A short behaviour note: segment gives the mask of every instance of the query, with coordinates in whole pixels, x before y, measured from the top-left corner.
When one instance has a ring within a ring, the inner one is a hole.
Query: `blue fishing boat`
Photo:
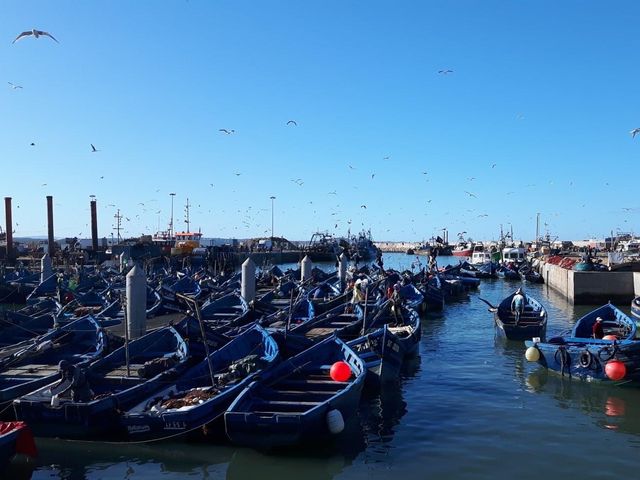
[[[520,277],[523,281],[527,281],[529,283],[544,283],[544,280],[541,274],[532,269],[529,265],[524,265],[519,268],[518,273]]]
[[[310,441],[322,441],[333,433],[340,433],[344,427],[344,422],[355,414],[367,371],[363,361],[350,347],[333,335],[266,372],[243,391],[229,407],[224,417],[227,437],[235,444],[267,449],[301,444]],[[336,362],[346,362],[352,375],[343,382],[333,380],[328,372]]]
[[[437,274],[430,277],[420,288],[427,306],[427,310],[440,311],[444,309],[445,301],[445,292],[440,278]]]
[[[8,402],[48,384],[53,382],[59,378],[58,364],[61,360],[65,360],[74,365],[85,366],[102,356],[107,348],[107,338],[99,324],[93,317],[87,316],[55,329],[30,341],[22,348],[0,358],[0,404]]]
[[[637,327],[635,321],[613,305],[606,304],[578,319],[572,330],[567,334],[551,338],[546,342],[531,340],[524,342],[528,349],[527,357],[547,368],[566,376],[589,380],[594,379],[610,382],[626,382],[640,380],[640,341],[636,340]],[[612,380],[607,373],[608,364],[617,361],[617,372],[620,372],[620,363],[624,364],[622,377]],[[601,322],[603,339],[593,338],[594,324],[599,321]]]
[[[367,370],[365,382],[368,389],[378,389],[385,384],[399,381],[404,354],[404,350],[399,338],[395,334],[391,332],[389,326],[386,324],[379,328],[371,330],[366,334],[355,339],[347,342],[347,345],[354,350],[363,361]]]
[[[404,304],[399,305],[395,305],[393,301],[387,301],[378,308],[371,320],[366,319],[367,328],[375,328],[382,325],[386,325],[390,333],[394,335],[396,341],[400,347],[400,352],[403,357],[413,356],[417,353],[419,341],[421,337],[421,323],[419,313],[413,308],[411,308]]]
[[[187,362],[189,357],[187,344],[173,327],[165,327],[151,332],[116,350],[86,367],[85,374],[89,387],[93,393],[90,400],[76,401],[69,396],[53,397],[57,387],[56,384],[50,384],[14,400],[13,404],[16,418],[27,422],[38,436],[52,436],[77,439],[90,438],[104,438],[115,432],[117,426],[118,412],[133,405],[143,398],[163,387],[167,381],[172,381],[188,367]],[[127,355],[129,363],[127,368]]]
[[[636,319],[636,322],[640,321],[640,296],[638,296],[633,299],[631,303],[631,312],[632,316]]]
[[[546,334],[547,322],[547,312],[541,303],[531,296],[526,293],[522,293],[525,299],[525,303],[524,310],[517,322],[515,314],[511,311],[511,305],[513,298],[517,292],[515,292],[503,300],[498,307],[493,309],[495,324],[498,334],[505,337],[510,340],[516,340],[520,341],[530,339],[535,337],[544,338]]]
[[[223,430],[223,415],[227,408],[240,392],[252,382],[258,374],[273,365],[278,360],[278,347],[275,341],[267,331],[259,326],[254,325],[179,377],[176,382],[160,391],[143,399],[136,405],[124,413],[120,421],[129,439],[133,441],[150,441],[168,437],[185,436],[191,437],[206,436],[214,436]]]
[[[0,422],[0,472],[2,472],[15,454],[23,454],[34,458],[37,454],[37,451],[32,433],[26,424],[22,422]]]
[[[514,263],[510,263],[506,265],[502,265],[496,269],[496,273],[498,277],[506,280],[510,280],[521,281],[520,275]]]

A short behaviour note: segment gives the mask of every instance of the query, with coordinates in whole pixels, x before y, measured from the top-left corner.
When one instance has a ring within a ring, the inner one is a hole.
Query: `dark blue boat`
[[[129,371],[126,366],[127,347],[124,346],[88,366],[85,371],[89,386],[93,392],[93,398],[85,402],[74,401],[69,397],[60,397],[58,404],[53,405],[51,384],[25,395],[14,401],[15,418],[28,422],[37,436],[51,436],[80,439],[85,438],[105,438],[117,430],[119,411],[130,407],[146,396],[162,388],[167,381],[172,381],[187,368],[188,352],[187,344],[173,327],[163,327],[128,343]]]
[[[520,275],[515,267],[515,266],[511,268],[507,266],[503,265],[496,270],[496,273],[499,278],[503,278],[507,280],[521,281]],[[509,265],[513,265],[511,262]]]
[[[632,316],[636,319],[636,323],[640,321],[640,296],[638,296],[633,299],[631,303],[631,312]]]
[[[72,364],[84,366],[102,356],[107,348],[107,339],[98,322],[92,316],[87,316],[51,331],[30,341],[24,348],[0,358],[0,404],[11,401],[19,397],[55,381],[59,378],[58,363],[63,359]]]
[[[524,312],[520,315],[520,319],[517,323],[515,315],[511,310],[511,304],[516,291],[503,300],[494,313],[494,318],[497,331],[500,336],[503,336],[510,340],[522,341],[537,337],[544,339],[546,334],[547,322],[547,312],[540,302],[526,293],[523,292],[525,300]]]
[[[344,422],[355,414],[366,375],[366,369],[363,360],[349,347],[336,337],[329,337],[265,373],[242,392],[224,414],[226,433],[232,443],[266,449],[300,444],[310,441],[321,442],[334,432],[339,433],[344,426]],[[347,363],[351,370],[352,376],[345,382],[334,381],[329,374],[330,366],[339,361]]]
[[[626,374],[623,378],[614,382],[627,383],[640,381],[640,341],[635,339],[637,330],[635,321],[613,305],[607,304],[590,312],[579,319],[569,334],[550,338],[547,342],[535,341],[526,341],[525,345],[537,350],[538,357],[537,362],[545,367],[562,375],[587,380],[601,380],[607,382],[613,382],[604,372],[608,362],[616,360],[624,363]],[[593,326],[599,316],[602,320],[605,338],[597,339],[592,336]]]
[[[440,311],[444,309],[445,301],[445,292],[440,278],[437,274],[430,277],[420,288],[421,292],[423,293],[424,299],[427,305],[427,310],[436,311]]]
[[[265,329],[256,325],[245,331],[223,347],[212,353],[209,357],[211,368],[207,359],[190,369],[173,384],[158,392],[141,400],[138,404],[125,412],[120,421],[130,440],[135,441],[148,441],[185,435],[190,437],[214,435],[222,431],[223,423],[222,415],[230,404],[244,388],[252,382],[259,373],[274,364],[278,358],[278,345]],[[211,369],[215,375],[211,380]]]
[[[398,382],[400,378],[400,371],[402,366],[404,354],[404,350],[399,338],[389,330],[388,324],[372,330],[366,334],[348,342],[347,345],[355,351],[364,362],[367,370],[366,385],[367,389],[378,389],[387,383]]]

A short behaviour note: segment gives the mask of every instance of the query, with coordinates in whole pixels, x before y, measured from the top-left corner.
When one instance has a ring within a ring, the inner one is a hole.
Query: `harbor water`
[[[186,478],[259,479],[304,479],[441,478],[472,479],[615,478],[632,475],[637,467],[640,450],[640,389],[583,382],[552,374],[525,360],[523,343],[505,341],[495,336],[493,319],[481,297],[496,305],[519,285],[502,280],[483,280],[477,292],[473,290],[467,298],[448,304],[442,313],[427,313],[423,320],[419,357],[405,365],[399,386],[385,389],[380,395],[363,397],[357,418],[332,442],[323,446],[269,454],[228,445],[171,443],[118,445],[95,442],[76,442],[37,438],[38,459],[14,463],[3,478],[62,479],[181,479]],[[525,289],[547,307],[549,314],[548,334],[569,329],[575,320],[592,307],[571,305],[544,285],[525,285]],[[416,257],[400,254],[384,254],[385,266],[400,269],[410,268]],[[440,259],[440,264],[458,261],[453,257]]]

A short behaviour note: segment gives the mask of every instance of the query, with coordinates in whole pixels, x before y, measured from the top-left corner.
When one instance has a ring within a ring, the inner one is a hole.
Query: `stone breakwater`
[[[375,246],[383,252],[387,252],[404,253],[409,249],[417,249],[420,244],[415,242],[374,242]]]

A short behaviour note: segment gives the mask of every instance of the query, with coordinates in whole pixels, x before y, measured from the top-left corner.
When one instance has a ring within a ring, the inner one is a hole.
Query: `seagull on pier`
[[[632,138],[635,138],[636,134],[640,133],[640,128],[634,128],[634,129],[630,131],[630,133],[632,136]]]
[[[439,70],[438,73],[443,75],[447,75],[454,72],[452,71],[454,70],[447,69],[445,70]]]
[[[297,122],[293,120],[289,120],[286,125],[289,126],[287,125],[292,125],[297,126]]]
[[[8,82],[9,87],[15,90],[18,89],[23,89],[23,87],[19,85],[13,84],[12,82]]]
[[[224,129],[219,129],[219,131],[224,133],[228,135],[235,133],[235,130],[231,129],[232,130]]]
[[[471,197],[477,198],[478,197],[474,194],[468,191],[465,191],[465,193],[469,195]]]
[[[93,153],[100,151],[101,150],[96,149],[94,145],[92,144],[90,144],[92,150],[92,154]]]
[[[21,33],[16,37],[12,43],[16,43],[19,40],[26,37],[31,36],[35,36],[33,37],[38,38],[41,36],[47,36],[54,40],[57,43],[59,43],[51,34],[47,32],[34,29],[30,30],[32,31],[25,31]]]

